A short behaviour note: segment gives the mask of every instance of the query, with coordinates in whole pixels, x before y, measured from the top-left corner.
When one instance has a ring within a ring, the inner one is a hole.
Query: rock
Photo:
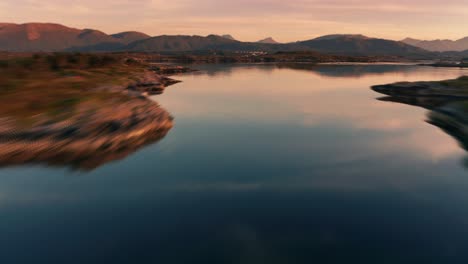
[[[44,126],[40,128],[22,131],[16,127],[12,127],[10,132],[0,134],[0,166],[9,166],[27,163],[34,164],[45,164],[55,166],[69,166],[74,169],[83,170],[91,170],[111,161],[123,158],[144,146],[162,139],[173,126],[173,119],[168,112],[153,103],[147,108],[147,112],[133,115],[132,108],[139,104],[135,101],[121,106],[117,109],[108,109],[109,111],[113,110],[114,115],[103,118],[99,112],[86,122],[81,122],[80,127],[75,126],[69,127],[60,127]]]
[[[90,100],[78,100],[74,101],[73,107],[67,107],[55,117],[45,112],[40,114],[34,113],[34,121],[26,126],[18,123],[14,113],[0,117],[0,166],[9,166],[26,164],[37,164],[53,166],[65,166],[79,170],[91,170],[111,161],[121,159],[147,145],[161,140],[172,128],[174,119],[170,114],[147,96],[153,94],[161,94],[167,86],[180,82],[149,70],[132,72],[125,84],[120,85],[104,83],[101,87],[90,88],[87,90]]]
[[[416,106],[423,107],[429,110],[427,122],[438,127],[458,141],[461,147],[468,152],[468,80],[465,76],[456,80],[436,82],[408,82],[373,86],[372,90],[389,96],[381,98],[377,100],[402,103]]]
[[[169,86],[181,82],[155,73],[151,71],[146,71],[138,80],[132,83],[127,86],[127,90],[135,91],[141,94],[150,94],[148,95],[161,94],[165,88]]]

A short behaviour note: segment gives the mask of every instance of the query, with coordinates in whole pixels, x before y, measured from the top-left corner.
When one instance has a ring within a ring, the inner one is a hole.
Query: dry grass
[[[72,114],[78,107],[84,104],[102,105],[121,100],[128,100],[127,96],[119,92],[106,91],[97,88],[124,86],[134,79],[145,70],[145,66],[136,62],[127,60],[123,57],[118,55],[61,54],[40,54],[27,57],[21,56],[0,61],[0,117],[7,116],[12,116],[28,123],[35,115],[46,114],[52,117],[59,117]]]
[[[467,89],[468,92],[468,76],[463,76],[459,78],[454,80],[441,81],[440,83],[446,86],[459,88],[466,89]]]

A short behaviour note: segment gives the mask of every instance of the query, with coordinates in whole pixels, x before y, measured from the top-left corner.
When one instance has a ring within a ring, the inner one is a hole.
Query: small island
[[[468,58],[462,58],[462,59],[458,61],[454,60],[444,61],[439,61],[434,63],[428,64],[420,64],[423,66],[441,67],[458,68],[468,68]]]
[[[173,117],[147,95],[161,94],[166,87],[179,82],[160,73],[184,71],[183,69],[166,66],[154,66],[128,56],[112,54],[89,54],[69,53],[67,54],[37,54],[30,56],[20,56],[0,60],[0,105],[0,159],[2,167],[18,164],[42,164],[60,166],[69,166],[74,169],[85,170],[93,169],[107,162],[122,158],[142,147],[163,138],[173,125]]]
[[[372,90],[388,96],[377,99],[383,101],[402,103],[422,107],[430,110],[427,116],[427,122],[438,127],[456,139],[464,150],[468,151],[468,76],[464,76],[454,80],[450,80],[430,82],[403,82],[391,84],[373,86]]]

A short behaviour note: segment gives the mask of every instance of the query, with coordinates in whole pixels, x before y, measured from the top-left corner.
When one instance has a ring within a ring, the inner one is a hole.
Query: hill
[[[422,49],[400,42],[388,40],[371,38],[358,35],[335,35],[325,36],[310,40],[284,44],[263,43],[255,42],[257,43],[242,42],[228,39],[214,35],[205,37],[199,36],[161,36],[135,42],[124,48],[127,50],[139,52],[179,52],[202,51],[208,51],[212,50],[233,52],[238,51],[264,51],[268,52],[289,51],[315,51],[325,53],[330,53],[348,55],[383,55],[402,56],[418,54],[427,54],[428,52]]]
[[[425,49],[425,50],[437,52],[454,51],[463,51],[468,50],[468,37],[466,37],[455,41],[451,40],[421,40],[409,38],[402,40],[404,43]]]
[[[270,37],[257,41],[257,43],[272,44],[279,44],[279,42],[275,41],[273,38]]]
[[[264,39],[258,42],[243,42],[235,40],[229,35],[220,36],[216,35],[203,36],[169,35],[150,37],[144,33],[131,31],[109,35],[95,29],[76,29],[57,24],[45,23],[34,23],[20,24],[0,23],[0,51],[17,51],[21,52],[58,51],[106,52],[119,51],[174,53],[207,53],[216,51],[216,53],[263,52],[275,53],[280,51],[284,52],[299,51],[311,51],[331,54],[361,56],[378,56],[382,55],[399,56],[408,56],[428,54],[426,50],[400,42],[390,40],[371,38],[361,35],[328,35],[309,40],[283,44],[279,44],[271,38]]]
[[[370,38],[362,35],[328,35],[306,41],[298,42],[301,46],[304,46],[312,50],[320,52],[353,55],[395,55],[400,56],[404,55],[423,54],[428,52],[420,48],[409,45],[405,43],[390,40],[374,38]]]
[[[126,31],[128,32],[123,32],[115,34],[110,35],[124,44],[128,44],[139,40],[151,38],[149,37],[152,37],[144,33],[133,31]]]
[[[82,30],[68,27],[62,25],[49,23],[28,23],[26,24],[2,24],[0,27],[0,50],[11,51],[61,51],[73,47],[79,47],[93,45],[106,42],[119,42],[116,39],[100,31],[91,29],[86,29]]]
[[[220,49],[224,46],[228,46],[230,45],[234,46],[238,45],[241,46],[242,42],[215,35],[210,35],[206,37],[200,36],[176,35],[177,36],[165,35],[134,42],[127,46],[125,50],[141,52],[178,52],[201,51],[206,51],[214,49]]]

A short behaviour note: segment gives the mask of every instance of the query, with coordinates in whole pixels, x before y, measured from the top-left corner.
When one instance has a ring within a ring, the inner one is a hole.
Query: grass
[[[451,80],[441,81],[440,83],[445,86],[460,88],[463,88],[468,90],[468,76],[463,76],[457,79],[453,80]]]
[[[119,92],[104,92],[95,88],[104,86],[127,85],[130,81],[138,79],[138,75],[146,69],[145,65],[134,62],[127,64],[126,59],[118,55],[62,54],[38,54],[28,57],[22,57],[0,60],[0,117],[10,116],[27,124],[31,122],[31,117],[41,114],[45,114],[54,118],[60,118],[67,115],[71,115],[84,104],[88,103],[98,105],[127,101],[128,97]]]

